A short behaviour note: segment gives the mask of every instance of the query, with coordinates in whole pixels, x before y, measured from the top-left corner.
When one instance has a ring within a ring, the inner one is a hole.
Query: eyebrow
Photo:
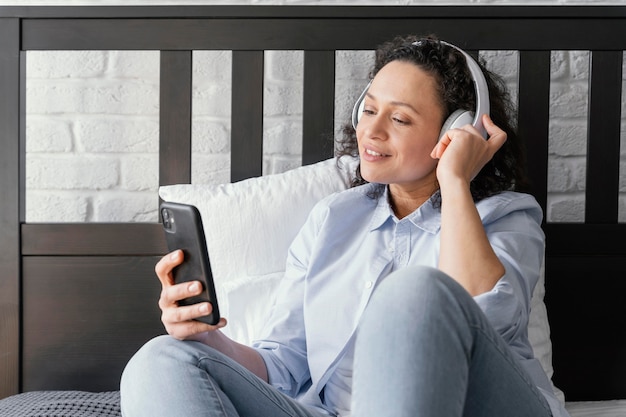
[[[398,101],[391,101],[391,104],[396,106],[405,107],[406,107],[412,110],[416,113],[419,113],[419,111],[409,103]],[[374,100],[376,100],[375,96],[368,92],[367,91],[366,96]]]

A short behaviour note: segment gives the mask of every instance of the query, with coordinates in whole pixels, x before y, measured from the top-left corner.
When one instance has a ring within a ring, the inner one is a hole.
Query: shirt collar
[[[405,221],[409,221],[417,227],[429,233],[435,234],[439,231],[441,223],[441,214],[440,209],[435,207],[434,201],[439,198],[439,190],[428,200],[412,213],[401,220],[396,217],[389,201],[389,188],[385,185],[384,191],[377,197],[378,201],[370,222],[369,229],[371,231],[378,229],[391,219],[396,223]]]

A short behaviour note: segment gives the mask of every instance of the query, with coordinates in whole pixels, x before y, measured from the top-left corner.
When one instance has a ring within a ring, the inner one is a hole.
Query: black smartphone
[[[203,286],[202,294],[179,301],[179,305],[190,305],[202,302],[209,302],[212,306],[212,311],[209,315],[197,318],[197,320],[213,325],[219,322],[220,316],[205,238],[200,212],[195,206],[186,204],[170,202],[162,202],[160,208],[161,218],[166,241],[169,251],[180,249],[185,253],[183,263],[176,267],[173,271],[174,280],[176,284],[190,281],[200,281]]]

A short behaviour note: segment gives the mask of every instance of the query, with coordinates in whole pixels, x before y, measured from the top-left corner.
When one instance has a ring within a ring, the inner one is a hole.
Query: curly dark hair
[[[430,74],[436,79],[441,100],[446,113],[444,120],[457,109],[475,110],[476,97],[472,77],[463,54],[455,48],[439,41],[435,35],[422,36],[408,35],[397,37],[383,44],[376,50],[374,66],[370,73],[371,80],[383,66],[390,62],[398,60],[413,63]],[[525,164],[524,149],[517,134],[515,122],[515,108],[502,78],[486,69],[483,62],[476,60],[485,77],[489,89],[490,109],[490,116],[496,125],[507,133],[507,141],[471,182],[470,190],[475,202],[484,198],[507,190],[528,191],[528,182],[524,168]],[[342,138],[337,141],[337,156],[350,155],[358,158],[358,147],[355,130],[349,122],[342,128]],[[352,187],[368,183],[361,176],[359,166],[352,181]]]

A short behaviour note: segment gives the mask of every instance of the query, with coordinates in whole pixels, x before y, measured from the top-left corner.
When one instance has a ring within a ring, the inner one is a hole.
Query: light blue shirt
[[[369,184],[332,195],[317,203],[290,248],[284,277],[262,340],[255,341],[253,345],[265,360],[271,385],[285,393],[315,407],[326,409],[319,396],[347,349],[363,312],[377,284],[391,272],[409,265],[438,266],[441,215],[431,199],[407,217],[397,220],[389,204],[386,191],[376,198],[369,196],[376,185]],[[491,291],[477,296],[475,300],[504,339],[545,395],[553,397],[551,385],[539,363],[533,356],[527,333],[531,296],[538,279],[544,251],[544,235],[541,227],[542,211],[533,196],[512,192],[505,192],[479,201],[477,207],[490,243],[507,271]],[[557,407],[556,399],[550,397],[551,406]]]

